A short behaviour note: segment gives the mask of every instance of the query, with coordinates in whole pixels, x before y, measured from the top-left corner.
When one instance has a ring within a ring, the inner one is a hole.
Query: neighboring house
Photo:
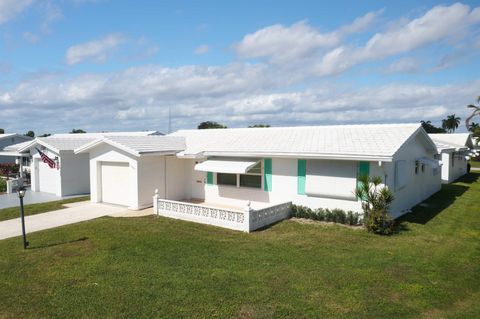
[[[64,196],[84,194],[90,193],[90,185],[89,158],[88,154],[76,154],[72,151],[81,146],[108,135],[119,135],[138,136],[160,134],[155,131],[147,131],[145,132],[126,132],[104,133],[64,134],[57,134],[46,137],[37,138],[18,150],[20,152],[28,152],[32,155],[31,168],[31,187],[32,191],[40,191],[54,194],[58,196]],[[50,168],[47,164],[42,161],[37,149],[42,152],[55,162],[55,168]]]
[[[182,130],[158,139],[154,147],[145,139],[107,137],[75,149],[76,154],[90,153],[92,201],[100,201],[122,204],[134,209],[159,204],[166,216],[202,222],[242,230],[253,230],[253,226],[241,226],[232,223],[245,223],[245,210],[256,212],[255,218],[247,218],[258,227],[258,220],[264,218],[263,225],[275,221],[273,217],[267,221],[271,214],[283,214],[283,209],[288,202],[311,207],[338,208],[360,212],[361,204],[354,194],[359,174],[379,175],[393,192],[396,198],[392,206],[392,216],[398,217],[440,189],[441,185],[438,160],[433,159],[438,149],[419,124],[393,124],[389,125],[357,125],[302,127],[192,130]],[[158,203],[149,198],[157,188]],[[179,210],[168,216],[168,209]],[[146,145],[147,152],[142,153],[141,145]],[[121,185],[130,185],[128,191]],[[222,219],[216,222],[211,218]],[[184,215],[193,211],[191,216]]]
[[[10,133],[6,134],[0,134],[0,163],[15,163],[18,157],[15,151],[8,149],[9,146],[28,141],[32,140],[32,138],[28,136],[23,135],[14,133]]]
[[[429,135],[436,145],[439,152],[438,159],[440,159],[442,163],[442,183],[451,183],[467,173],[468,160],[472,154],[474,146],[470,133],[453,133],[451,134],[429,134]]]

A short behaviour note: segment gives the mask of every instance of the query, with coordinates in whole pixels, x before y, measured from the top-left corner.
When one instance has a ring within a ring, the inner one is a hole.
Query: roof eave
[[[332,154],[310,153],[291,153],[269,152],[202,152],[204,153],[192,154],[185,154],[181,156],[184,157],[193,156],[193,158],[203,158],[209,156],[241,157],[264,157],[287,158],[317,159],[344,160],[369,161],[375,161],[390,162],[393,160],[393,156],[377,155],[367,155],[345,154]]]

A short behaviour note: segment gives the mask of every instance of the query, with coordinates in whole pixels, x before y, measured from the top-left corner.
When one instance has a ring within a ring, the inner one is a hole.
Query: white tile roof
[[[430,138],[436,143],[449,145],[453,147],[454,148],[459,148],[466,147],[473,148],[473,143],[471,138],[471,134],[467,133],[452,133],[450,134],[447,133],[443,134],[429,134]]]
[[[175,154],[176,153],[185,150],[185,139],[182,137],[160,136],[107,136],[100,139],[97,139],[76,149],[74,153],[79,153],[86,152],[90,149],[104,143],[108,144],[123,150],[136,156],[139,156],[144,154],[163,153]]]
[[[426,135],[419,124],[376,124],[374,125],[349,125],[327,126],[296,127],[260,128],[186,130],[177,131],[167,136],[181,136],[186,138],[186,150],[179,155],[188,156],[202,154],[208,156],[220,155],[255,156],[267,155],[278,156],[349,158],[391,158],[404,143],[417,131]],[[430,144],[434,147],[433,143],[426,137]]]
[[[100,138],[106,136],[139,136],[160,135],[164,135],[156,131],[133,131],[131,132],[107,132],[85,133],[77,133],[79,134],[66,133],[54,134],[48,137],[49,138]]]
[[[0,134],[0,140],[3,139],[11,137],[17,137],[21,138],[25,140],[32,140],[32,138],[31,137],[16,133],[3,133],[5,134]]]
[[[63,151],[72,151],[84,145],[100,139],[106,136],[110,136],[114,135],[130,137],[160,136],[158,135],[161,134],[156,131],[145,131],[141,132],[123,132],[91,133],[69,134],[56,134],[46,137],[39,137],[32,141],[18,150],[24,151],[35,146],[37,143],[51,149],[56,152]]]
[[[37,138],[41,145],[43,145],[54,150],[61,151],[72,151],[77,148],[81,146],[96,140],[96,138],[92,137],[88,138],[84,137],[82,138],[76,137],[72,138],[68,137],[69,138],[53,137],[46,137],[42,138]]]
[[[27,141],[15,144],[10,145],[5,147],[4,150],[7,151],[12,151],[14,152],[19,150],[32,143],[32,141],[30,140]]]

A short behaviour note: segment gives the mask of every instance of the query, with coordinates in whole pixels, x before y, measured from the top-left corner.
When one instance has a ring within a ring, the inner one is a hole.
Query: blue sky
[[[368,123],[417,122],[423,119],[437,123],[448,114],[455,113],[464,118],[467,113],[465,105],[472,103],[480,92],[480,58],[480,1],[457,2],[417,1],[182,1],[62,0],[0,0],[0,127],[11,132],[33,130],[38,134],[70,131],[74,127],[90,131],[135,130],[153,129],[166,131],[168,126],[168,108],[172,110],[172,129],[193,128],[201,121],[214,120],[232,127],[242,127],[257,123],[266,123],[277,126]]]

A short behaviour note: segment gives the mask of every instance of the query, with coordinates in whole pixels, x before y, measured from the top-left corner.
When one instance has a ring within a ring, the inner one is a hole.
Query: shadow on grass
[[[456,181],[455,182],[471,184],[480,181],[480,172],[470,172],[470,173],[465,175]]]
[[[400,225],[404,222],[406,222],[425,225],[445,209],[455,202],[456,199],[461,196],[469,189],[469,187],[460,185],[451,184],[447,185],[443,185],[441,190],[413,208],[411,212],[402,216],[395,221]],[[406,225],[402,226],[406,228]]]
[[[78,238],[78,239],[61,242],[53,243],[45,245],[37,246],[29,246],[28,249],[39,249],[51,247],[57,246],[61,245],[74,243],[81,242],[85,241],[89,239],[88,237],[80,237],[82,238]]]

